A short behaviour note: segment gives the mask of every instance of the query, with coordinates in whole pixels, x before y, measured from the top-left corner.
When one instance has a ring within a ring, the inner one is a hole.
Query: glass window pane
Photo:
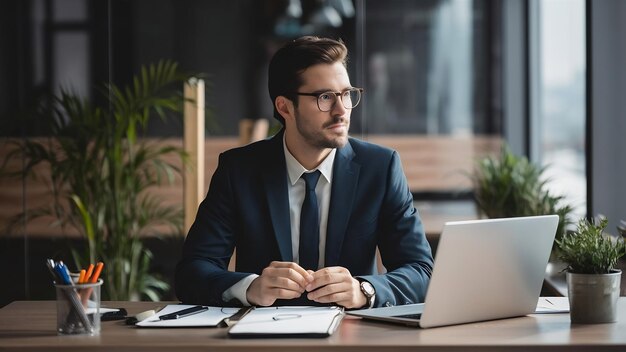
[[[584,216],[586,211],[585,137],[585,72],[586,68],[585,55],[585,2],[581,0],[546,0],[539,2],[540,10],[540,84],[541,100],[539,124],[541,129],[540,152],[542,164],[549,165],[545,173],[551,180],[547,186],[556,193],[564,195],[568,203],[575,207],[577,216]]]
[[[57,92],[63,89],[69,89],[80,96],[87,96],[90,88],[89,59],[89,35],[78,32],[60,32],[53,37],[54,54],[53,81],[53,86]]]
[[[53,0],[53,18],[55,22],[72,21],[87,21],[87,10],[88,0]]]
[[[470,190],[471,184],[463,172],[471,172],[474,160],[486,152],[498,150],[501,139],[501,119],[497,94],[493,94],[495,78],[501,69],[499,51],[494,49],[499,41],[493,2],[483,1],[452,0],[428,1],[394,0],[392,1],[365,1],[364,79],[366,91],[363,101],[365,120],[364,126],[353,126],[357,130],[361,127],[366,138],[393,148],[400,152],[411,190],[417,193],[434,192],[452,193],[456,190]]]

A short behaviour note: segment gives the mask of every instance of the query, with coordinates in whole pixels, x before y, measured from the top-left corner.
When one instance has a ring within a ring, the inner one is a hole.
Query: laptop
[[[499,319],[526,315],[535,312],[559,219],[557,215],[542,216],[447,222],[444,227],[439,240],[433,271],[424,303],[350,311],[347,314],[369,319],[397,323],[425,328]]]

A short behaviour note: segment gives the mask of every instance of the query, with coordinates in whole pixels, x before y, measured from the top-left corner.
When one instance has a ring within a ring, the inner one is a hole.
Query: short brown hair
[[[337,40],[312,36],[303,36],[288,43],[276,52],[269,64],[268,81],[269,94],[273,105],[277,96],[285,96],[297,105],[296,95],[294,94],[303,83],[301,79],[301,75],[303,71],[312,66],[319,64],[332,64],[340,61],[347,68],[347,48],[341,40]],[[274,117],[284,125],[284,119],[278,112],[274,105]]]

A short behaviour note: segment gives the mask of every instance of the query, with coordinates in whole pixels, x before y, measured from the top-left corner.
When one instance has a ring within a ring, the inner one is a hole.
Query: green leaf
[[[564,203],[563,197],[551,195],[546,186],[547,179],[542,175],[547,168],[541,168],[530,162],[527,158],[514,155],[507,146],[504,144],[499,155],[487,157],[477,160],[472,174],[468,175],[472,181],[474,188],[474,200],[480,212],[490,218],[544,215],[553,214],[559,215],[559,223],[556,238],[560,238],[566,231],[567,227],[570,223],[569,217],[572,211],[572,207]]]
[[[609,273],[614,270],[618,260],[626,253],[626,246],[622,237],[613,237],[603,233],[609,221],[604,217],[598,222],[594,220],[590,221],[584,218],[579,221],[576,231],[565,235],[557,241],[559,248],[559,258],[568,264],[568,270],[575,273],[592,274],[604,274]]]
[[[114,84],[105,84],[100,89],[102,105],[97,106],[66,89],[37,105],[32,114],[35,121],[47,121],[53,134],[49,140],[27,139],[15,143],[1,164],[0,175],[4,177],[24,177],[43,178],[34,171],[46,167],[49,178],[40,180],[48,186],[54,202],[26,211],[13,219],[13,226],[22,226],[33,218],[50,218],[51,226],[72,227],[78,229],[87,241],[88,250],[73,248],[73,258],[76,263],[99,259],[106,262],[104,294],[108,299],[122,300],[145,297],[156,300],[170,286],[150,273],[151,254],[144,248],[139,234],[155,233],[155,226],[165,226],[178,233],[182,227],[182,209],[180,205],[166,205],[150,194],[149,188],[164,181],[173,182],[180,174],[188,157],[179,147],[150,145],[140,138],[152,119],[179,118],[183,105],[182,88],[187,76],[179,71],[176,62],[162,60],[157,63],[142,66],[128,86],[120,87]],[[6,170],[6,166],[18,160],[25,160],[25,167],[20,171]],[[181,160],[182,165],[171,161],[171,155]]]

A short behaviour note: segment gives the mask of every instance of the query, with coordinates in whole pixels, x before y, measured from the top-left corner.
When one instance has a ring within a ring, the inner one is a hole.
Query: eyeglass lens
[[[324,112],[329,111],[332,109],[336,101],[337,95],[341,99],[343,106],[347,109],[351,109],[357,106],[361,98],[361,94],[360,90],[356,89],[350,89],[338,94],[334,92],[328,92],[320,94],[318,98],[318,106],[320,110]]]

